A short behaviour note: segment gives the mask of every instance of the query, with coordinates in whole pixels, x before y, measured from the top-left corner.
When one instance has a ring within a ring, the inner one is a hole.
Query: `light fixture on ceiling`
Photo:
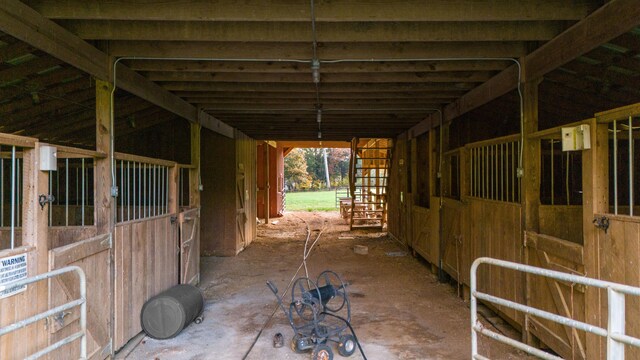
[[[320,68],[320,64],[319,60],[315,59],[314,59],[311,66],[312,72],[313,81],[316,85],[317,84],[320,82],[320,71],[319,73]]]

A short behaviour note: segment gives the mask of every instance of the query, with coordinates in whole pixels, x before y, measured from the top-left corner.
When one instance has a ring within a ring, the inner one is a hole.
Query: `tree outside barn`
[[[285,180],[285,184],[287,191],[296,191],[315,190],[326,188],[326,178],[323,154],[323,149],[319,148],[296,148],[289,153],[285,158],[284,170]],[[327,151],[327,157],[329,177],[332,188],[348,186],[348,176],[350,149],[340,148],[330,148],[325,150]]]

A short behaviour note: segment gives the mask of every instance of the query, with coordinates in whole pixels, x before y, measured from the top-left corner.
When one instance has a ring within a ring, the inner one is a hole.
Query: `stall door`
[[[247,221],[245,208],[246,204],[245,183],[245,178],[244,167],[240,166],[237,178],[236,185],[236,201],[237,205],[236,214],[236,224],[237,232],[236,236],[237,246],[238,249],[243,249],[246,245],[246,223]]]
[[[84,270],[87,280],[87,351],[88,359],[104,359],[111,354],[111,301],[110,293],[112,281],[110,267],[111,246],[110,237],[106,234],[55,249],[50,251],[50,271],[72,265],[78,266]],[[80,306],[47,318],[47,325],[50,335],[51,344],[79,331]],[[50,280],[49,309],[80,297],[77,274],[69,273]],[[71,354],[79,354],[80,341],[74,341],[73,343],[55,351],[49,358],[53,359],[68,359]]]
[[[199,247],[199,232],[200,210],[199,208],[184,210],[179,215],[179,222],[180,228],[179,232],[180,240],[180,283],[195,285],[199,283],[200,270],[199,265]]]

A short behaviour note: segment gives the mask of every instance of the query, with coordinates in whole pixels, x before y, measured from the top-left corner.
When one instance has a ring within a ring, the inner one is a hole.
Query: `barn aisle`
[[[348,290],[353,311],[352,323],[362,344],[368,359],[468,359],[470,352],[469,317],[468,304],[458,298],[454,287],[440,283],[425,264],[405,252],[384,233],[361,231],[349,232],[348,227],[337,213],[301,213],[288,213],[274,224],[260,225],[258,239],[236,257],[211,257],[202,259],[201,286],[206,296],[205,320],[201,325],[192,324],[175,339],[161,341],[145,338],[126,359],[242,359],[256,336],[275,306],[275,298],[265,285],[266,280],[271,279],[283,291],[301,262],[306,230],[303,218],[310,223],[313,240],[320,229],[324,229],[321,239],[308,260],[309,273],[313,277],[327,268],[336,271],[349,283]],[[310,353],[296,354],[289,348],[292,332],[283,313],[279,309],[246,359],[311,359]],[[525,355],[498,345],[488,346],[486,339],[482,344],[482,353],[493,359],[520,359]],[[273,335],[279,332],[285,335],[285,347],[273,348]],[[353,252],[354,245],[368,246],[368,255],[360,255]],[[350,358],[361,359],[361,355],[357,352]],[[334,349],[336,359],[341,358]]]

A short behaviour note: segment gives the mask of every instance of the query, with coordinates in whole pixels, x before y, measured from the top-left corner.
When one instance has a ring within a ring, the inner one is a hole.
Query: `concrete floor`
[[[201,325],[192,324],[176,338],[162,341],[145,338],[126,359],[242,359],[275,306],[275,298],[264,283],[270,279],[283,291],[301,262],[306,228],[301,218],[308,219],[312,230],[326,229],[308,261],[309,273],[314,277],[326,268],[336,271],[349,283],[348,290],[352,307],[352,324],[368,359],[470,359],[469,307],[457,296],[454,287],[440,283],[424,263],[402,252],[401,248],[384,233],[359,231],[351,233],[337,213],[287,213],[277,224],[260,225],[258,239],[235,258],[202,258],[201,286],[206,296],[205,320]],[[311,359],[311,354],[295,354],[289,346],[293,334],[282,311],[278,310],[246,359]],[[482,354],[493,359],[522,359],[524,354],[484,339],[480,345]],[[285,347],[273,348],[273,335],[279,332],[285,336]],[[368,255],[354,254],[353,245],[367,245]],[[351,359],[363,359],[357,351]],[[335,359],[341,359],[334,347]]]

